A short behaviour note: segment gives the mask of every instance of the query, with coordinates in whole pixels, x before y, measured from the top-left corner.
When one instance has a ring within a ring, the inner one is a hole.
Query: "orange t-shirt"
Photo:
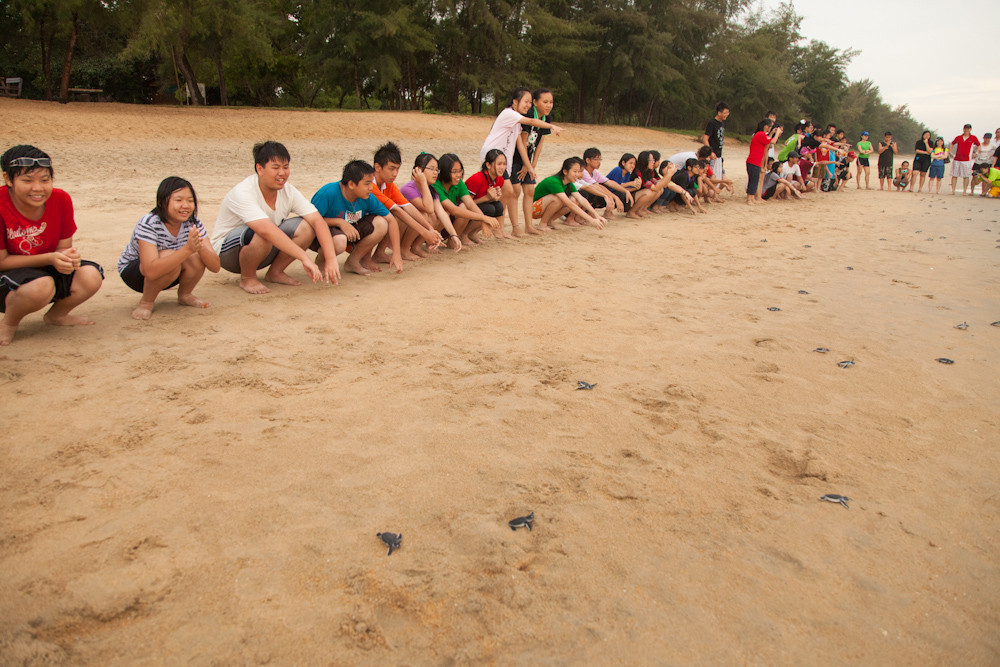
[[[385,183],[380,190],[377,183],[373,179],[372,186],[372,191],[375,196],[386,208],[391,210],[394,205],[406,205],[410,203],[401,193],[395,183]]]

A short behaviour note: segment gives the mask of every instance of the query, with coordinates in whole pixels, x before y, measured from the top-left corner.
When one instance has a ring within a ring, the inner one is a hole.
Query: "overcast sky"
[[[879,87],[883,101],[893,107],[906,103],[914,118],[950,139],[961,133],[963,124],[970,122],[977,137],[1000,128],[1000,68],[997,53],[1000,30],[1000,0],[793,0],[796,13],[804,18],[799,29],[806,40],[815,39],[840,49],[852,48],[860,51],[846,71],[851,80],[870,79]],[[777,8],[781,0],[764,0],[765,9]],[[946,44],[931,46],[930,40],[944,37]],[[888,128],[866,128],[875,135]]]

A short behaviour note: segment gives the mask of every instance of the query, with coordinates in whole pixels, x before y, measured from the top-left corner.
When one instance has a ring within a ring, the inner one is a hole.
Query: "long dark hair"
[[[578,165],[585,168],[585,161],[578,157],[565,158],[559,173],[554,175],[562,180],[574,165]]]
[[[623,154],[618,163],[618,167],[622,170],[622,174],[631,172],[626,172],[625,167],[626,163],[630,160],[636,160],[636,156],[630,153]],[[638,167],[638,161],[637,164]]]
[[[194,208],[188,220],[196,220],[198,207],[196,194],[192,184],[185,179],[175,176],[170,176],[162,180],[157,189],[156,198],[156,205],[151,212],[159,217],[162,222],[167,223],[167,218],[166,211],[167,211],[169,200],[173,193],[179,190],[187,188],[191,191],[194,202]]]
[[[461,177],[454,181],[451,172],[453,167],[456,163],[464,168],[460,159],[455,153],[445,153],[438,159],[439,169],[439,174],[438,179],[442,186],[451,186],[461,181]]]
[[[499,156],[504,155],[503,151],[497,148],[493,148],[495,149],[491,149],[486,153],[485,158],[481,166],[481,171],[486,172],[487,170],[487,166],[493,164]]]
[[[655,171],[648,166],[650,159],[654,154],[650,151],[642,151],[638,154],[636,171],[644,181],[652,181],[655,177]]]

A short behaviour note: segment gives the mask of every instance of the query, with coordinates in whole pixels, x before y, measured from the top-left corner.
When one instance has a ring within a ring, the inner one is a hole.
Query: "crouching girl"
[[[11,343],[22,318],[52,304],[42,318],[49,325],[86,325],[95,323],[91,319],[69,313],[100,290],[104,270],[97,264],[83,259],[72,242],[76,227],[71,197],[64,191],[53,187],[54,170],[49,156],[33,146],[19,145],[8,149],[0,158],[5,185],[0,190],[0,310],[4,314],[0,327],[0,346]]]
[[[542,180],[535,188],[534,195],[533,218],[539,220],[540,228],[544,229],[552,225],[563,215],[567,216],[566,225],[579,227],[587,223],[601,230],[607,224],[607,220],[598,214],[582,195],[577,190],[574,184],[580,178],[585,162],[577,156],[565,159],[559,173]]]
[[[142,295],[138,304],[131,314],[134,319],[147,320],[151,317],[156,299],[163,290],[178,287],[177,300],[180,305],[207,308],[210,304],[194,295],[193,290],[208,267],[214,274],[220,271],[220,260],[207,239],[207,233],[197,217],[197,199],[192,185],[183,178],[172,176],[162,180],[156,192],[156,207],[138,221],[118,263],[119,274],[128,287]]]

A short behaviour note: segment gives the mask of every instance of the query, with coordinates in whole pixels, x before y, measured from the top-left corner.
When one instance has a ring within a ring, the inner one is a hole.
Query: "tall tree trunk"
[[[216,54],[216,61],[220,91],[220,102],[222,106],[228,106],[228,99],[227,90],[222,57],[221,54],[221,47],[218,47]]]
[[[181,72],[191,90],[195,105],[200,106],[205,105],[205,101],[200,89],[193,69],[186,55],[182,49],[179,61]]]
[[[357,108],[359,111],[362,107],[362,99],[360,87],[358,59],[355,56],[354,61],[354,78],[355,90],[357,102]]]
[[[71,31],[63,66],[59,94],[59,101],[64,104],[68,102],[68,95],[69,79],[78,31],[78,12],[72,12],[72,20]]]
[[[652,115],[653,108],[657,97],[653,96],[650,101],[648,109],[644,126],[649,127],[650,122]]]
[[[608,97],[609,99],[612,82],[614,76],[612,72],[608,78],[607,84],[605,87],[597,117],[597,124],[603,124],[607,107]]]
[[[45,28],[46,24],[44,17],[39,23],[39,40],[42,58],[42,66],[46,100],[52,101],[52,83],[51,72],[52,66],[51,62],[54,31],[52,31],[47,34]]]

